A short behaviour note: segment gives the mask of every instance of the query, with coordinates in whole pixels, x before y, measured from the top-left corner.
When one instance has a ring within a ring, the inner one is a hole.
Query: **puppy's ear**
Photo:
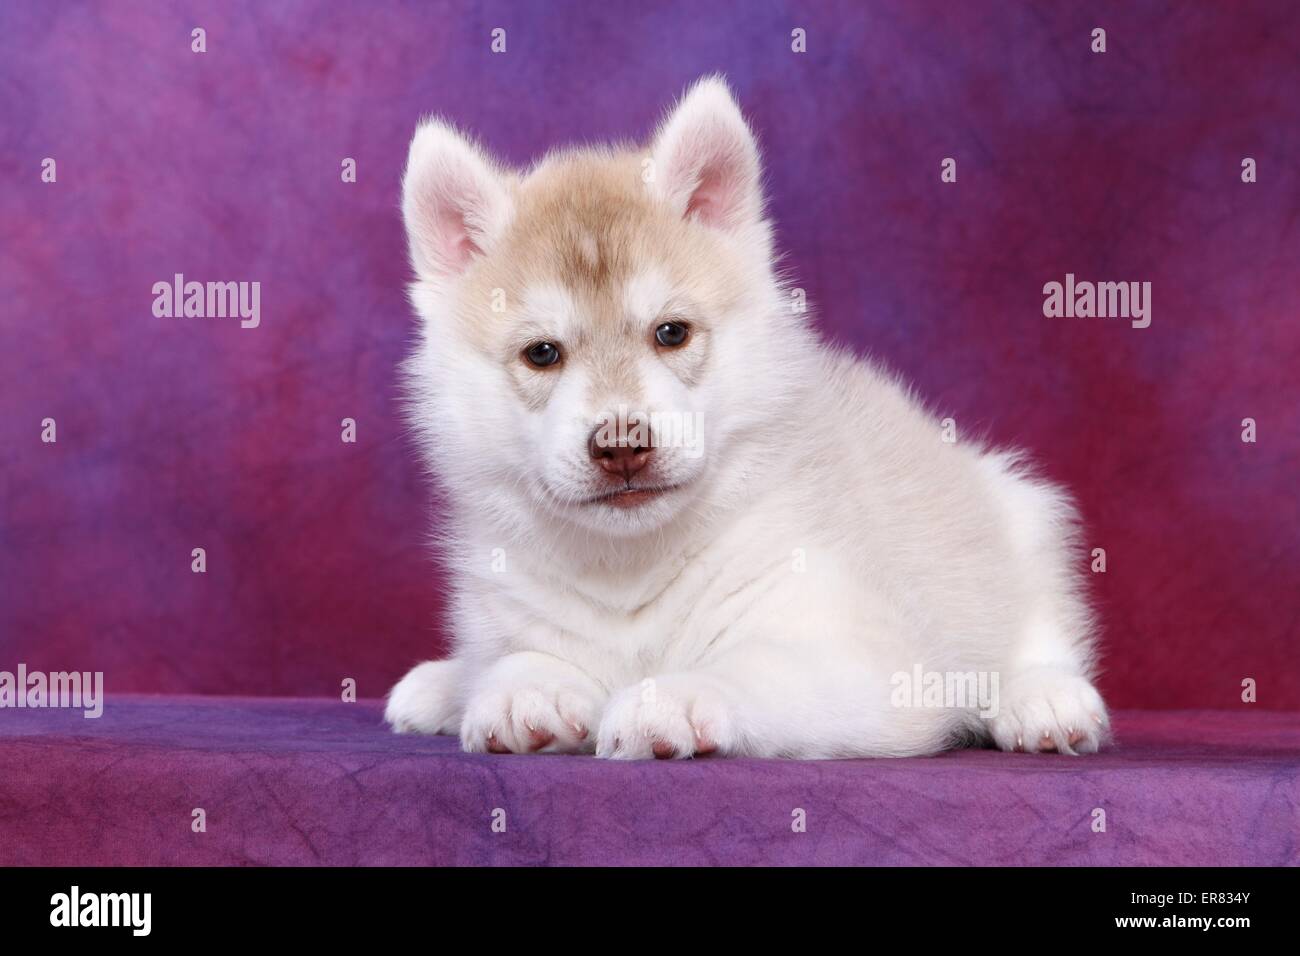
[[[440,282],[460,275],[503,234],[513,213],[508,176],[470,140],[450,126],[434,118],[421,123],[412,140],[403,182],[402,208],[412,263],[419,277]]]
[[[683,217],[694,217],[705,224],[726,229],[742,228],[762,220],[761,176],[757,144],[726,83],[719,75],[703,78],[690,89],[660,127],[652,149],[654,177],[651,184],[658,195]]]

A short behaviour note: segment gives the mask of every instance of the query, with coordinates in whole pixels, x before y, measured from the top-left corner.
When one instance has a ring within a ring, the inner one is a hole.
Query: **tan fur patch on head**
[[[560,283],[581,293],[594,293],[626,276],[647,241],[654,241],[645,231],[659,225],[656,207],[641,180],[636,155],[589,151],[558,154],[546,160],[526,179],[519,195],[516,218],[507,244],[529,271],[553,275]]]
[[[517,362],[531,335],[565,335],[560,345],[568,360],[581,362],[589,374],[593,402],[608,394],[633,403],[639,397],[636,362],[653,354],[653,317],[630,315],[624,291],[635,276],[656,272],[673,288],[686,290],[699,314],[691,317],[693,326],[706,335],[708,323],[734,305],[743,273],[733,253],[714,229],[683,219],[652,195],[641,177],[643,154],[635,151],[583,150],[553,154],[513,187],[514,215],[510,228],[493,250],[471,270],[460,293],[457,312],[472,343],[507,362]],[[547,317],[529,313],[528,298],[545,288],[562,288],[572,302],[573,321],[547,332]],[[526,388],[531,406],[542,400],[543,388]],[[562,375],[562,370],[523,369],[526,375]],[[491,311],[494,291],[505,300],[505,310]],[[679,374],[698,368],[699,362],[688,364],[675,360]]]

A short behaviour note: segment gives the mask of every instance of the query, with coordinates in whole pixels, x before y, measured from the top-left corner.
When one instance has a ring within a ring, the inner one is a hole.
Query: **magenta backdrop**
[[[826,333],[897,368],[967,433],[1032,449],[1045,472],[1075,489],[1091,546],[1107,549],[1108,573],[1091,576],[1106,626],[1106,694],[1120,707],[1236,707],[1243,677],[1259,681],[1259,707],[1300,708],[1297,630],[1300,625],[1300,383],[1300,7],[1293,3],[756,3],[49,3],[6,0],[0,21],[0,668],[104,670],[110,691],[331,695],[351,676],[364,696],[379,696],[409,664],[438,651],[442,576],[425,549],[432,501],[395,412],[394,369],[412,333],[397,188],[409,134],[422,112],[444,112],[517,164],[562,141],[642,137],[672,97],[702,72],[725,71],[762,139],[780,242]],[[1117,320],[1044,318],[1041,286],[1070,272],[1083,279],[1151,281],[1154,321],[1143,331]],[[261,282],[261,327],[244,330],[235,319],[155,319],[151,286],[180,272],[190,279]],[[958,160],[958,182],[940,183],[942,158]],[[358,443],[340,442],[342,418],[357,419]],[[507,29],[507,53],[489,51],[492,28]],[[807,54],[790,52],[793,28],[807,29]],[[1258,161],[1258,183],[1241,182],[1242,158]],[[1107,29],[1107,53],[1089,51],[1095,26]],[[190,572],[194,547],[207,549],[207,573]],[[206,29],[207,53],[191,52],[192,28]],[[356,159],[357,182],[340,181],[343,158]],[[1257,420],[1258,442],[1240,440],[1245,417]],[[57,443],[41,442],[44,418],[57,421]],[[41,181],[44,158],[57,160],[57,182]]]

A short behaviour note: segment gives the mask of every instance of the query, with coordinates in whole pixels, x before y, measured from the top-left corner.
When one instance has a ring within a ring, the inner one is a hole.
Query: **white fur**
[[[391,693],[386,717],[396,730],[459,734],[466,750],[507,749],[587,752],[603,757],[691,756],[695,752],[812,758],[933,753],[963,741],[992,741],[1004,749],[1093,752],[1107,735],[1107,713],[1091,682],[1095,666],[1093,622],[1081,593],[1074,511],[1064,492],[1032,475],[1018,456],[945,441],[940,425],[904,387],[872,365],[822,344],[790,302],[774,270],[770,226],[763,217],[756,144],[724,84],[708,79],[690,92],[655,140],[656,196],[678,214],[725,233],[745,272],[730,316],[715,317],[706,372],[689,387],[648,346],[636,365],[642,408],[698,411],[706,423],[705,454],[693,460],[677,449],[656,449],[656,468],[682,488],[629,510],[583,503],[595,479],[584,441],[590,427],[621,395],[593,393],[593,380],[579,361],[563,370],[542,410],[526,410],[504,382],[499,362],[458,342],[444,319],[457,306],[456,222],[483,247],[510,224],[508,179],[442,124],[422,127],[413,145],[404,205],[419,280],[411,295],[425,322],[409,367],[414,425],[449,499],[441,543],[452,580],[453,659],[417,666]],[[1001,690],[998,716],[983,720],[973,708],[897,707],[891,700],[891,676],[920,664],[927,672],[996,672]],[[650,266],[623,289],[631,336],[674,296],[690,294]],[[525,311],[563,313],[528,321],[583,321],[562,289],[539,288]],[[461,218],[441,212],[449,201],[473,210]]]
[[[419,275],[429,279],[443,279],[463,272],[473,254],[487,251],[508,226],[512,211],[507,180],[481,153],[450,127],[432,118],[419,126],[412,142],[403,187],[403,216],[409,227],[408,234],[412,264]]]

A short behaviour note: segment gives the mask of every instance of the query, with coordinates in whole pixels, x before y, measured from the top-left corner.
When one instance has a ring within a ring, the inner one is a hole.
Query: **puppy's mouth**
[[[681,487],[680,483],[650,486],[628,486],[586,499],[583,504],[602,504],[621,509],[630,509],[649,502]]]

